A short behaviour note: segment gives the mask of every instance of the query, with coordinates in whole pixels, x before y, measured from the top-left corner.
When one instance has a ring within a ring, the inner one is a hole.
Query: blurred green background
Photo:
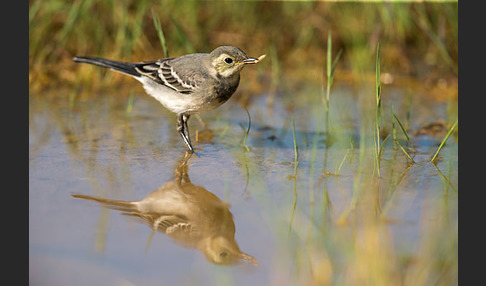
[[[73,1],[51,0],[30,0],[29,5],[29,79],[31,94],[44,89],[62,86],[73,86],[82,82],[83,87],[101,88],[105,70],[73,64],[71,57],[85,55],[102,57],[126,61],[138,61],[151,60],[165,57],[154,23],[153,14],[159,19],[169,53],[172,57],[194,52],[209,52],[219,45],[233,45],[242,48],[248,55],[257,57],[262,54],[269,55],[255,73],[267,83],[273,80],[275,86],[291,85],[294,89],[308,82],[321,82],[326,62],[327,36],[332,31],[333,54],[343,48],[343,53],[336,70],[336,81],[373,79],[376,44],[380,41],[382,64],[382,72],[394,76],[395,83],[411,84],[408,79],[417,80],[426,87],[452,87],[448,92],[439,91],[437,96],[457,96],[458,28],[458,1],[439,3],[435,2],[405,3],[395,2],[373,3],[356,2],[350,3],[323,2],[237,1],[185,1],[169,0],[159,1],[137,0],[110,1],[78,0]],[[137,84],[127,77],[110,74],[115,82]]]

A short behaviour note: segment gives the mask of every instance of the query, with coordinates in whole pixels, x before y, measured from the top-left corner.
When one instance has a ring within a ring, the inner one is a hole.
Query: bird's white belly
[[[184,94],[177,92],[170,88],[163,85],[157,83],[150,79],[145,77],[140,77],[142,78],[137,78],[143,85],[146,92],[157,100],[166,108],[172,112],[179,114],[183,113],[188,114],[192,114],[199,113],[204,111],[208,111],[218,106],[213,106],[207,99],[202,96],[197,97],[192,94]]]

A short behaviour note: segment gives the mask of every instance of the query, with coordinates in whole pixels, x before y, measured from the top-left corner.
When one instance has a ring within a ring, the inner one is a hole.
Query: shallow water
[[[201,115],[207,129],[193,116],[189,122],[192,138],[198,137],[197,152],[187,160],[186,180],[217,202],[213,203],[187,195],[187,191],[173,188],[174,196],[186,196],[202,210],[198,217],[211,213],[214,208],[227,208],[232,213],[235,230],[234,238],[240,250],[258,260],[258,266],[247,262],[226,266],[216,265],[208,259],[199,243],[187,243],[158,231],[126,212],[103,207],[98,202],[71,197],[76,194],[115,200],[141,201],[154,191],[181,178],[178,167],[185,155],[185,147],[175,128],[175,116],[164,110],[156,101],[142,93],[135,95],[132,112],[126,113],[127,96],[99,94],[69,106],[69,98],[57,95],[55,100],[45,100],[43,95],[31,95],[29,105],[29,236],[30,280],[33,285],[301,285],[317,284],[353,285],[365,279],[373,285],[426,285],[436,280],[457,285],[457,140],[453,137],[449,138],[436,165],[429,162],[444,135],[412,135],[428,123],[448,119],[451,103],[432,100],[426,94],[412,93],[409,126],[415,148],[409,148],[398,129],[400,141],[416,161],[412,165],[391,138],[386,141],[379,176],[374,169],[372,131],[365,94],[349,86],[333,86],[330,118],[334,134],[331,140],[325,135],[323,109],[319,86],[294,94],[280,94],[270,109],[266,104],[267,94],[255,96],[247,108],[252,120],[245,148],[243,143],[249,122],[247,112],[233,99],[217,110]],[[386,91],[383,109],[388,118],[391,104],[401,121],[405,122],[408,90],[390,87]],[[212,219],[211,228],[228,223]],[[390,133],[391,124],[385,118],[384,128]],[[298,152],[295,165],[294,137]],[[178,209],[185,207],[180,198]]]

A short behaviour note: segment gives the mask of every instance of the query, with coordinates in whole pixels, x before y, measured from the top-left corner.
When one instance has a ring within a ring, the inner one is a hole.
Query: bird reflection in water
[[[222,265],[232,265],[244,262],[258,265],[257,259],[241,251],[235,239],[235,226],[232,215],[228,208],[228,204],[220,200],[217,196],[200,186],[193,185],[189,178],[187,161],[192,153],[187,153],[175,169],[175,181],[169,181],[140,201],[129,201],[115,200],[78,194],[72,195],[72,197],[95,201],[107,208],[122,211],[124,215],[135,217],[141,222],[150,226],[153,230],[162,232],[174,239],[181,246],[200,250],[211,263]]]

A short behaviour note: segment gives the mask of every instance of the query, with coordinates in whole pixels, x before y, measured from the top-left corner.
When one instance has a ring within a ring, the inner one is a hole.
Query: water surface
[[[271,107],[266,106],[268,94],[254,95],[248,106],[251,122],[248,138],[244,141],[249,122],[246,110],[234,98],[215,111],[201,115],[205,127],[193,116],[188,124],[198,151],[188,159],[185,171],[186,179],[232,215],[235,242],[241,251],[253,257],[258,266],[248,260],[223,266],[214,263],[199,249],[160,231],[121,210],[104,207],[97,202],[71,197],[76,194],[114,200],[137,201],[178,179],[178,167],[185,155],[185,146],[175,129],[175,116],[165,110],[154,100],[141,92],[135,95],[132,111],[127,113],[128,96],[101,93],[70,105],[69,93],[54,96],[31,95],[29,101],[29,236],[30,280],[33,285],[303,285],[317,284],[353,285],[365,279],[375,285],[422,285],[450,279],[451,285],[457,284],[457,144],[454,136],[448,140],[436,165],[429,162],[446,132],[418,134],[427,124],[450,120],[451,102],[432,99],[426,94],[400,87],[387,89],[384,95],[384,133],[391,134],[390,105],[406,125],[414,145],[412,149],[398,128],[399,141],[412,156],[415,163],[411,163],[390,137],[385,143],[378,176],[374,165],[373,124],[373,94],[347,85],[337,85],[332,92],[331,119],[332,135],[326,134],[320,86],[308,86],[299,91],[279,93]],[[199,204],[209,213],[215,207],[208,202]]]

